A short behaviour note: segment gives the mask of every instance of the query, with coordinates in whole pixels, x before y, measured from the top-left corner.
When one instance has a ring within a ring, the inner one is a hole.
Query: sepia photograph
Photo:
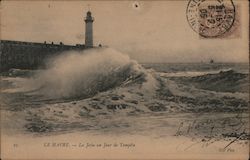
[[[67,160],[104,159],[134,159],[209,160],[249,160],[250,123],[249,102],[249,0],[88,0],[1,0],[0,5],[0,124],[1,132],[0,140],[1,144],[0,159],[5,160],[44,160],[63,159]]]

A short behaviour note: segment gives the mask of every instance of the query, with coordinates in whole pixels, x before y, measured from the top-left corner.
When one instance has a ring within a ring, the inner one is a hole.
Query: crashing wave
[[[151,83],[156,83],[153,76],[148,73],[135,61],[131,60],[128,56],[109,48],[103,48],[101,49],[92,49],[81,52],[74,51],[66,52],[62,55],[55,58],[48,63],[48,69],[40,71],[34,76],[31,78],[18,80],[14,83],[16,87],[15,92],[26,92],[33,95],[42,95],[43,97],[47,97],[51,99],[80,98],[88,98],[100,92],[106,91],[121,86],[125,86],[146,83],[142,86],[150,87]]]

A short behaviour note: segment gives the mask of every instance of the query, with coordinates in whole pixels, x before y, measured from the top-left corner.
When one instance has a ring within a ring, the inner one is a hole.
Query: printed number
[[[13,147],[16,147],[14,148],[18,147],[18,144],[13,144]]]

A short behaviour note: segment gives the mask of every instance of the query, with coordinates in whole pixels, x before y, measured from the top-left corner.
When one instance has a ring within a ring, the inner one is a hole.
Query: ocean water
[[[205,73],[211,73],[209,72],[215,73],[220,71],[233,70],[237,72],[242,73],[248,74],[249,72],[249,64],[247,63],[218,63],[220,62],[208,63],[203,62],[199,63],[142,63],[142,67],[143,66],[148,69],[151,68],[158,72],[169,73],[189,72],[192,73],[198,72]]]
[[[118,135],[141,135],[153,138],[158,138],[182,136],[183,137],[205,139],[209,136],[217,141],[230,139],[241,134],[241,140],[245,141],[249,139],[248,105],[249,101],[249,83],[248,64],[242,63],[182,63],[140,64],[126,55],[110,48],[97,49],[81,52],[67,52],[49,62],[47,70],[25,70],[13,69],[1,74],[1,92],[0,99],[3,118],[3,132],[9,135],[26,134],[44,136],[54,134],[58,135],[78,132],[111,136]],[[248,145],[239,141],[238,145]]]

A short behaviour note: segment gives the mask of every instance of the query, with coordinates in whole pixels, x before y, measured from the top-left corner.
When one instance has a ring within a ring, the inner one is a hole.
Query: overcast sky
[[[186,19],[186,8],[189,0],[177,1],[121,1],[117,2],[113,1],[106,1],[102,2],[98,1],[90,2],[74,1],[70,2],[62,1],[39,1],[35,2],[27,1],[28,2],[7,1],[1,2],[1,39],[25,41],[44,42],[44,41],[58,43],[61,41],[65,44],[69,44],[84,43],[84,33],[85,29],[84,18],[89,6],[95,19],[94,24],[94,42],[97,46],[100,42],[127,54],[132,58],[142,62],[193,62],[208,61],[211,57],[217,61],[232,62],[248,62],[248,32],[247,1],[242,0],[236,4],[240,8],[238,17],[239,25],[237,29],[237,35],[230,36],[225,38],[215,39],[208,39],[200,38],[197,33],[191,29]],[[138,8],[134,7],[134,3],[139,3]]]

